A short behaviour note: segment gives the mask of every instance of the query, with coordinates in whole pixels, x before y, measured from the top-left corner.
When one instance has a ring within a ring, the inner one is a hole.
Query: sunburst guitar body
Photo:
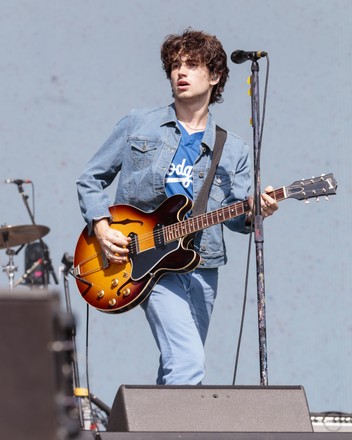
[[[198,265],[200,257],[191,247],[191,238],[187,236],[174,240],[166,242],[163,235],[163,228],[168,225],[179,224],[193,204],[184,196],[178,195],[165,200],[153,213],[147,213],[129,205],[116,205],[109,208],[113,220],[110,226],[120,231],[126,236],[131,238],[129,249],[128,261],[124,264],[111,263],[101,251],[98,241],[94,236],[89,236],[87,226],[83,231],[78,240],[74,257],[74,273],[80,293],[89,304],[101,311],[119,313],[129,310],[142,302],[148,295],[154,285],[165,272],[174,271],[190,271]]]

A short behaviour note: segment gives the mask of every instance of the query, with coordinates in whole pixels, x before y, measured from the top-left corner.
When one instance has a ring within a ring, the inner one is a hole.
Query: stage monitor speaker
[[[1,392],[0,413],[1,438],[15,440],[57,440],[63,433],[72,434],[79,431],[78,419],[71,418],[71,412],[74,407],[73,396],[71,363],[72,357],[72,340],[73,318],[60,310],[59,295],[54,292],[26,289],[0,292],[0,388]]]
[[[303,387],[297,386],[284,387],[280,386],[236,386],[232,387],[222,386],[134,386],[122,385],[117,392],[112,408],[109,422],[107,428],[108,432],[204,432],[313,432],[306,397]]]

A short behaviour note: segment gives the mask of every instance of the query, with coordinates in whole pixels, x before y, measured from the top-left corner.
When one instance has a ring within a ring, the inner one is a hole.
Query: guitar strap
[[[209,171],[196,200],[193,206],[191,217],[194,217],[205,212],[207,207],[207,203],[210,191],[210,188],[214,178],[215,172],[220,160],[224,144],[226,140],[227,136],[227,132],[216,124],[216,135],[215,142],[211,164]]]

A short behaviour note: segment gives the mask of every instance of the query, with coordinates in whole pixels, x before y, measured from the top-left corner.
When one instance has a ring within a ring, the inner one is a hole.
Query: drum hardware
[[[6,272],[8,277],[10,290],[13,290],[21,281],[14,283],[14,275],[18,268],[14,263],[14,258],[22,249],[25,245],[42,237],[49,232],[49,228],[41,225],[32,225],[14,226],[4,225],[0,227],[0,249],[6,249],[6,253],[9,257],[8,263],[3,268],[3,272]],[[15,251],[12,247],[21,246]],[[23,278],[24,274],[21,278]]]
[[[39,265],[43,262],[42,258],[40,258],[32,264],[24,273],[15,283],[13,286],[14,288],[18,285],[26,281],[27,279]]]
[[[9,256],[9,260],[8,263],[4,266],[3,267],[3,272],[6,272],[9,280],[9,286],[10,290],[13,290],[14,286],[14,275],[15,273],[18,269],[18,267],[14,265],[14,259],[15,251],[11,249],[7,249],[5,253]]]
[[[7,241],[6,247],[9,248],[19,244],[27,244],[33,242],[31,241],[39,240],[40,246],[42,251],[41,254],[43,269],[43,287],[46,288],[49,283],[49,276],[51,275],[55,283],[58,284],[58,280],[54,271],[50,257],[48,248],[41,238],[49,232],[49,228],[36,224],[34,216],[34,202],[32,210],[31,209],[28,202],[28,196],[25,192],[22,185],[25,183],[31,183],[33,192],[34,194],[34,186],[32,180],[12,179],[6,179],[4,183],[13,183],[17,185],[18,191],[24,203],[33,225],[24,226],[25,230],[19,229],[17,239],[14,237]],[[11,235],[15,235],[15,229]],[[1,247],[1,240],[0,242],[0,249]]]
[[[50,229],[48,227],[40,225],[33,225],[13,226],[9,226],[5,225],[0,227],[0,249],[5,248],[7,249],[15,247],[19,245],[24,245],[39,239],[44,236],[48,233]]]

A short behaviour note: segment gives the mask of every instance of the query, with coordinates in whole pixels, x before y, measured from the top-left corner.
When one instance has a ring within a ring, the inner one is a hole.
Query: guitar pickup
[[[163,232],[163,227],[161,224],[157,224],[153,230],[153,232],[155,247],[160,248],[164,246],[165,246],[165,242]]]
[[[137,234],[132,232],[132,233],[128,234],[131,239],[130,243],[127,247],[129,251],[129,256],[131,257],[138,254],[140,251],[138,238]]]

